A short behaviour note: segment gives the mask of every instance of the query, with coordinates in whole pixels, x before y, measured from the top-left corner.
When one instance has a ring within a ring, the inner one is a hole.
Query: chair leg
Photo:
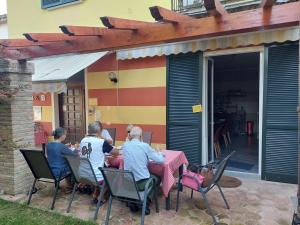
[[[53,196],[53,202],[52,200],[51,210],[55,209],[54,208],[55,203],[57,194],[59,187],[59,182],[60,184],[59,180],[57,183],[55,180],[55,188]]]
[[[206,208],[207,208],[213,220],[213,224],[217,224],[217,221],[214,215],[213,214],[212,210],[209,205],[209,204],[205,195],[206,194],[201,192],[201,194],[204,200]]]
[[[193,189],[191,189],[191,199],[193,199]]]
[[[230,209],[229,205],[222,190],[220,186],[218,184],[215,186],[217,186],[225,203],[228,210],[229,209]]]
[[[37,179],[34,179],[34,181],[30,192],[28,200],[27,205],[29,205],[32,197],[33,191],[34,193],[35,186]]]
[[[159,206],[157,196],[157,188],[155,184],[154,189],[154,199],[155,203],[156,213],[159,213]]]
[[[147,202],[147,196],[144,196],[144,198],[142,208],[141,224],[142,225],[144,225],[145,213]]]
[[[76,189],[78,185],[75,183],[73,187],[72,193],[69,203],[67,210],[67,213],[71,212],[70,211],[71,205],[73,201],[76,190]]]
[[[105,225],[108,225],[109,223],[109,219],[111,211],[112,201],[113,200],[111,194],[110,196],[108,206],[106,217],[105,221]]]
[[[179,205],[180,189],[179,187],[177,193],[176,206],[176,213],[178,211]]]
[[[99,187],[101,191],[100,190],[100,195],[99,195],[97,204],[95,213],[94,218],[94,220],[97,220],[98,216],[99,209],[101,206],[102,201],[104,193],[105,188],[105,184],[104,184],[100,187]]]

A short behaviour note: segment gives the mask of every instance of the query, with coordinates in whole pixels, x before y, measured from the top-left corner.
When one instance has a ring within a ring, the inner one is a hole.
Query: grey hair
[[[126,129],[127,131],[131,131],[131,129],[135,126],[133,124],[129,124]]]
[[[88,129],[88,134],[93,134],[100,133],[100,129],[101,131],[99,124],[96,122],[89,124]]]
[[[142,135],[142,129],[140,127],[136,126],[134,126],[130,131],[130,137],[133,138],[140,138]]]

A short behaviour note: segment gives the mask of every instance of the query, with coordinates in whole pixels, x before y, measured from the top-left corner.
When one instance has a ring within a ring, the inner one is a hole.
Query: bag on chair
[[[206,168],[202,168],[200,173],[204,178],[202,185],[202,187],[208,187],[208,186],[212,180],[214,175],[213,172],[213,168],[214,167],[210,166]]]

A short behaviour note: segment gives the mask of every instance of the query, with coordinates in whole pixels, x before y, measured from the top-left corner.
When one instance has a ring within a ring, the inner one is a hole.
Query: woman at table
[[[99,137],[103,139],[109,143],[110,145],[113,144],[113,140],[109,133],[105,128],[104,130],[102,123],[99,121],[94,122],[99,125],[98,126],[100,127],[100,135]]]
[[[150,159],[158,163],[164,163],[164,157],[161,152],[157,152],[151,148],[149,144],[142,142],[142,130],[140,127],[134,126],[129,133],[131,141],[127,141],[122,147],[124,159],[124,169],[131,171],[134,175],[135,180],[137,185],[138,191],[144,191],[146,183],[151,176],[156,182],[156,184],[159,184],[159,178],[153,175],[151,175],[148,169],[148,163]],[[138,211],[138,206],[135,204],[129,204],[130,210],[134,212]],[[149,201],[147,201],[146,215],[150,215]],[[152,191],[149,195],[150,198],[147,200],[150,200],[153,194]]]
[[[69,149],[66,145],[62,143],[66,138],[67,133],[65,129],[60,127],[58,128],[57,128],[53,131],[54,141],[47,144],[46,148],[49,165],[55,177],[59,178],[60,177],[66,177],[67,185],[65,192],[68,193],[72,191],[71,176],[71,172],[69,167],[64,157],[64,155],[77,155],[77,151],[73,151]]]

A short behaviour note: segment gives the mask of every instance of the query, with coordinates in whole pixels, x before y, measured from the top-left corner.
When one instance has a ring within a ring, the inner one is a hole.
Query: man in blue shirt
[[[153,149],[146,143],[142,142],[142,129],[136,126],[131,129],[130,134],[130,141],[125,142],[125,143],[122,147],[124,158],[124,169],[132,172],[134,176],[135,180],[137,184],[138,191],[144,191],[146,184],[151,175],[157,182],[160,179],[149,173],[148,166],[149,160],[153,160],[157,163],[164,163],[164,158],[163,153],[157,152]],[[133,211],[137,211],[137,206],[132,204],[131,203],[130,208]],[[147,203],[146,215],[150,214],[150,210]]]

